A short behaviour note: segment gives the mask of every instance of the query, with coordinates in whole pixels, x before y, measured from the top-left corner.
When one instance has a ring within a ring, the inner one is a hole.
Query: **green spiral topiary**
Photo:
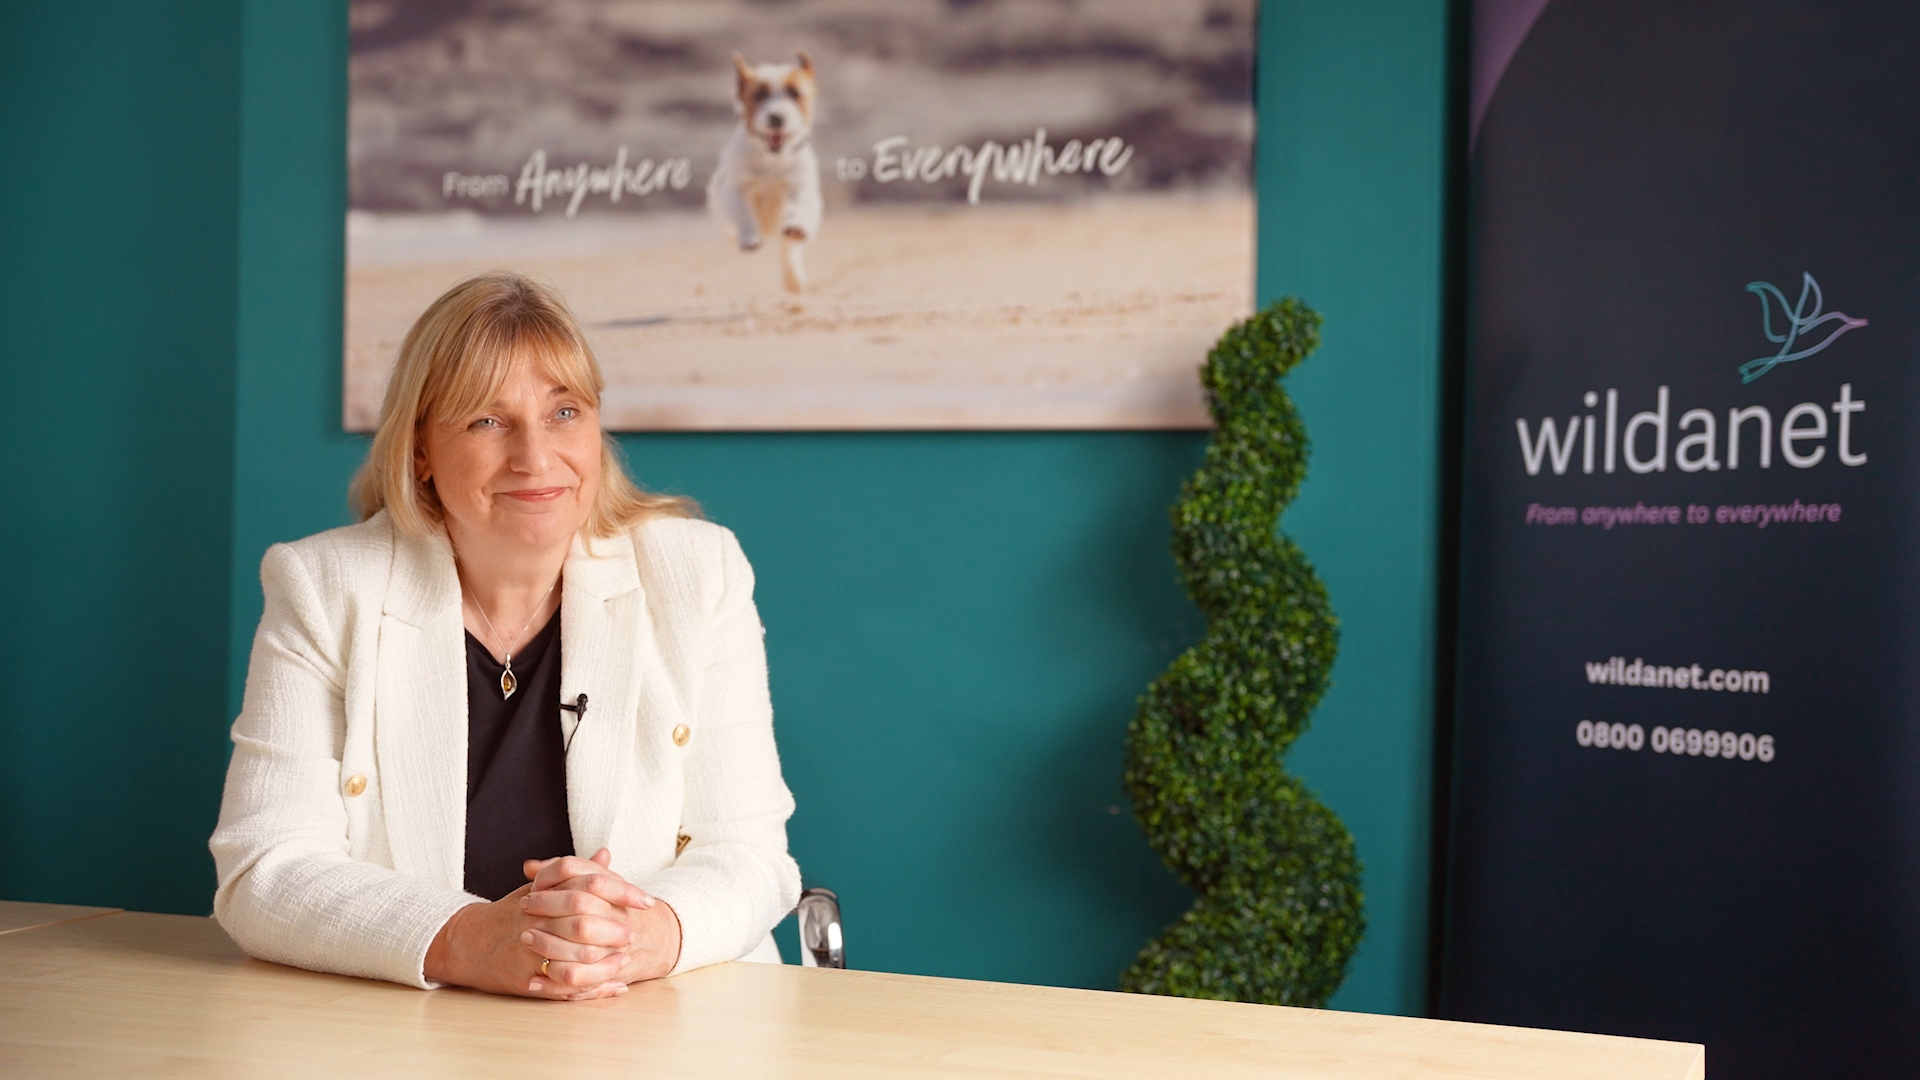
[[[1200,895],[1193,907],[1143,950],[1122,977],[1122,989],[1134,992],[1308,1006],[1323,1006],[1341,983],[1364,930],[1360,868],[1351,835],[1335,814],[1283,768],[1282,758],[1326,689],[1337,646],[1337,626],[1324,585],[1297,546],[1276,531],[1280,513],[1296,494],[1305,473],[1309,439],[1280,378],[1317,347],[1320,315],[1289,297],[1229,330],[1209,354],[1201,376],[1217,428],[1203,462],[1172,509],[1173,551],[1186,590],[1208,621],[1206,636],[1150,685],[1129,728],[1125,782],[1142,830],[1173,872]]]

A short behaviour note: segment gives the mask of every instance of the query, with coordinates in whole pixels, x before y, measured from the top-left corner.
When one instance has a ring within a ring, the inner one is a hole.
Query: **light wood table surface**
[[[123,909],[15,901],[0,901],[0,935],[37,927],[116,913]]]
[[[886,974],[732,963],[638,986],[621,999],[573,1004],[537,1002],[452,990],[430,992],[285,968],[246,958],[209,918],[128,913],[55,924],[0,937],[0,1075],[435,1077],[576,1077],[596,1072],[639,1077],[1128,1077],[1397,1078],[1432,1077],[1696,1080],[1704,1076],[1704,1049],[1696,1045],[1380,1016]]]

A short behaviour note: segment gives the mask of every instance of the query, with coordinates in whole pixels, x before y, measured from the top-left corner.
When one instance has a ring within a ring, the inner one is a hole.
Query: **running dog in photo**
[[[814,66],[808,54],[801,50],[793,63],[749,65],[738,52],[732,56],[737,78],[735,110],[739,120],[724,148],[707,192],[708,208],[730,227],[743,253],[756,250],[766,236],[777,232],[781,241],[784,285],[788,293],[801,293],[806,285],[801,248],[818,234],[822,215],[819,164],[811,139],[816,89]]]

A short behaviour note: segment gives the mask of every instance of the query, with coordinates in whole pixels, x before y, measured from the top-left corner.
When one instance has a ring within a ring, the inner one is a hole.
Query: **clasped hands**
[[[608,869],[612,854],[603,848],[589,859],[567,856],[524,863],[529,883],[494,903],[469,905],[447,920],[428,948],[424,974],[431,980],[504,994],[562,1000],[585,1000],[625,994],[629,983],[665,976],[678,960],[681,927],[672,908]]]

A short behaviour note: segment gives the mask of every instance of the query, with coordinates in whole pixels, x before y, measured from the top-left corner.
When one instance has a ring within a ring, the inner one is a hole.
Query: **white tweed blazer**
[[[468,718],[460,588],[448,540],[405,537],[382,512],[365,522],[270,548],[262,564],[265,610],[255,637],[219,820],[209,843],[219,871],[214,915],[242,949],[265,960],[429,988],[422,966],[430,941],[456,909],[484,900],[463,890]],[[780,770],[773,734],[761,625],[752,598],[753,572],[730,530],[687,518],[656,518],[615,539],[576,544],[563,570],[561,697],[589,696],[585,720],[563,711],[569,814],[576,853],[610,848],[614,870],[672,906],[684,934],[677,972],[735,958],[778,959],[768,932],[797,902],[799,871],[787,851],[785,824],[795,806]]]

